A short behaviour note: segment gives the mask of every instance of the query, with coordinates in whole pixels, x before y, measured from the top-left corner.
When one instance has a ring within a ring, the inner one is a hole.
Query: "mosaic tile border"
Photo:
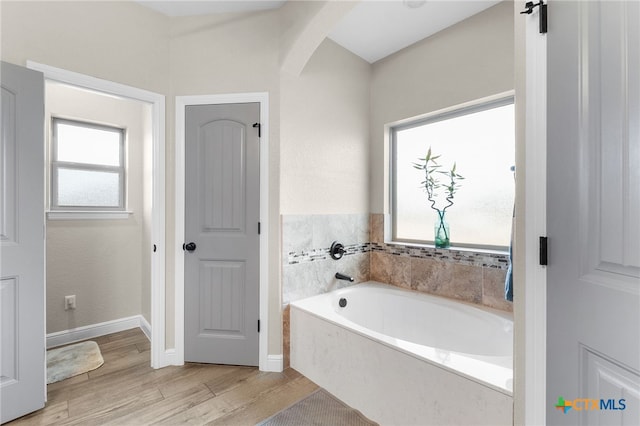
[[[507,254],[487,253],[449,249],[446,250],[427,247],[419,247],[393,244],[365,243],[345,246],[345,256],[373,251],[380,252],[402,257],[415,258],[425,258],[466,265],[499,269],[508,270],[509,259]],[[330,259],[329,254],[329,248],[305,250],[298,252],[291,252],[287,253],[286,264],[299,264]]]
[[[303,250],[299,252],[291,252],[287,253],[287,259],[286,264],[292,265],[293,264],[298,264],[331,259],[329,254],[330,248],[324,248],[320,249]],[[344,256],[359,254],[370,252],[370,243],[365,243],[361,244],[356,244],[343,246],[345,251]]]
[[[370,250],[381,252],[402,257],[425,258],[460,264],[466,265],[508,270],[509,260],[509,256],[505,254],[493,253],[485,253],[465,250],[445,249],[438,249],[430,247],[422,247],[410,246],[399,244],[388,244],[370,243]]]

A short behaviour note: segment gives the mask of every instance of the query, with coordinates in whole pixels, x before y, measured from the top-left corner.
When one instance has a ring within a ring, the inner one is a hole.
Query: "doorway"
[[[185,275],[185,324],[185,361],[254,366],[258,366],[259,300],[259,237],[260,231],[259,202],[259,160],[260,128],[259,121],[260,105],[255,103],[214,105],[191,105],[186,108],[185,160],[186,167],[185,228]]]
[[[255,103],[259,105],[259,119],[255,129],[252,124],[249,130],[260,132],[259,153],[259,221],[260,225],[258,278],[259,282],[258,318],[260,329],[258,337],[258,367],[264,371],[282,371],[282,355],[269,356],[267,352],[269,327],[269,287],[268,283],[269,279],[269,227],[268,200],[269,164],[268,160],[269,136],[269,128],[268,93],[238,94],[197,96],[177,96],[176,101],[176,182],[175,231],[176,235],[175,254],[176,261],[175,274],[175,316],[176,320],[175,337],[175,349],[176,363],[183,363],[185,359],[185,259],[187,255],[183,243],[190,243],[185,235],[186,167],[185,156],[187,107],[199,105],[221,105]],[[258,324],[254,324],[257,332]]]
[[[147,183],[149,219],[147,233],[149,260],[144,267],[149,278],[150,284],[146,297],[150,299],[149,304],[151,326],[147,327],[140,321],[139,316],[124,318],[124,323],[118,326],[127,328],[141,324],[143,329],[150,328],[151,351],[151,367],[159,368],[170,364],[165,348],[165,314],[164,310],[165,280],[164,262],[165,244],[165,198],[164,177],[165,173],[164,144],[164,96],[136,88],[28,61],[26,67],[42,72],[46,82],[71,86],[77,90],[103,94],[109,97],[129,100],[139,104],[149,112],[145,115],[148,121],[149,136],[147,157],[150,178]],[[107,321],[95,327],[78,327],[74,329],[73,340],[80,340],[117,331],[118,324],[114,330],[112,321]],[[100,241],[95,241],[96,246],[100,246]],[[126,211],[120,213],[127,215]],[[77,300],[78,304],[83,302]]]

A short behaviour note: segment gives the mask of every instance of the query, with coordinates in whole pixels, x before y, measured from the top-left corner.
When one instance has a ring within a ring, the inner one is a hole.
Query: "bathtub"
[[[512,408],[513,322],[510,314],[373,282],[368,282],[291,303],[291,338],[290,361],[292,367],[368,417],[382,425],[512,424]]]

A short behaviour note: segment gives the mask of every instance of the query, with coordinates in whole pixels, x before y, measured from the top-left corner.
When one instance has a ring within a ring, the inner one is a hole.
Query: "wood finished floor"
[[[150,343],[138,328],[93,339],[99,344],[105,363],[99,369],[48,386],[48,401],[44,409],[6,424],[11,426],[24,425],[148,425],[152,424],[173,425],[193,424],[230,425],[254,425],[283,409],[317,389],[315,384],[294,370],[288,369],[281,373],[261,372],[255,367],[226,366],[203,364],[189,364],[179,367],[173,366],[155,370],[150,367]]]

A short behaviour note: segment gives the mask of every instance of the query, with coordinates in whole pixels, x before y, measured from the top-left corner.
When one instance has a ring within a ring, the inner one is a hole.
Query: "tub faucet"
[[[335,278],[341,280],[352,282],[354,281],[354,278],[337,272],[335,275]]]

